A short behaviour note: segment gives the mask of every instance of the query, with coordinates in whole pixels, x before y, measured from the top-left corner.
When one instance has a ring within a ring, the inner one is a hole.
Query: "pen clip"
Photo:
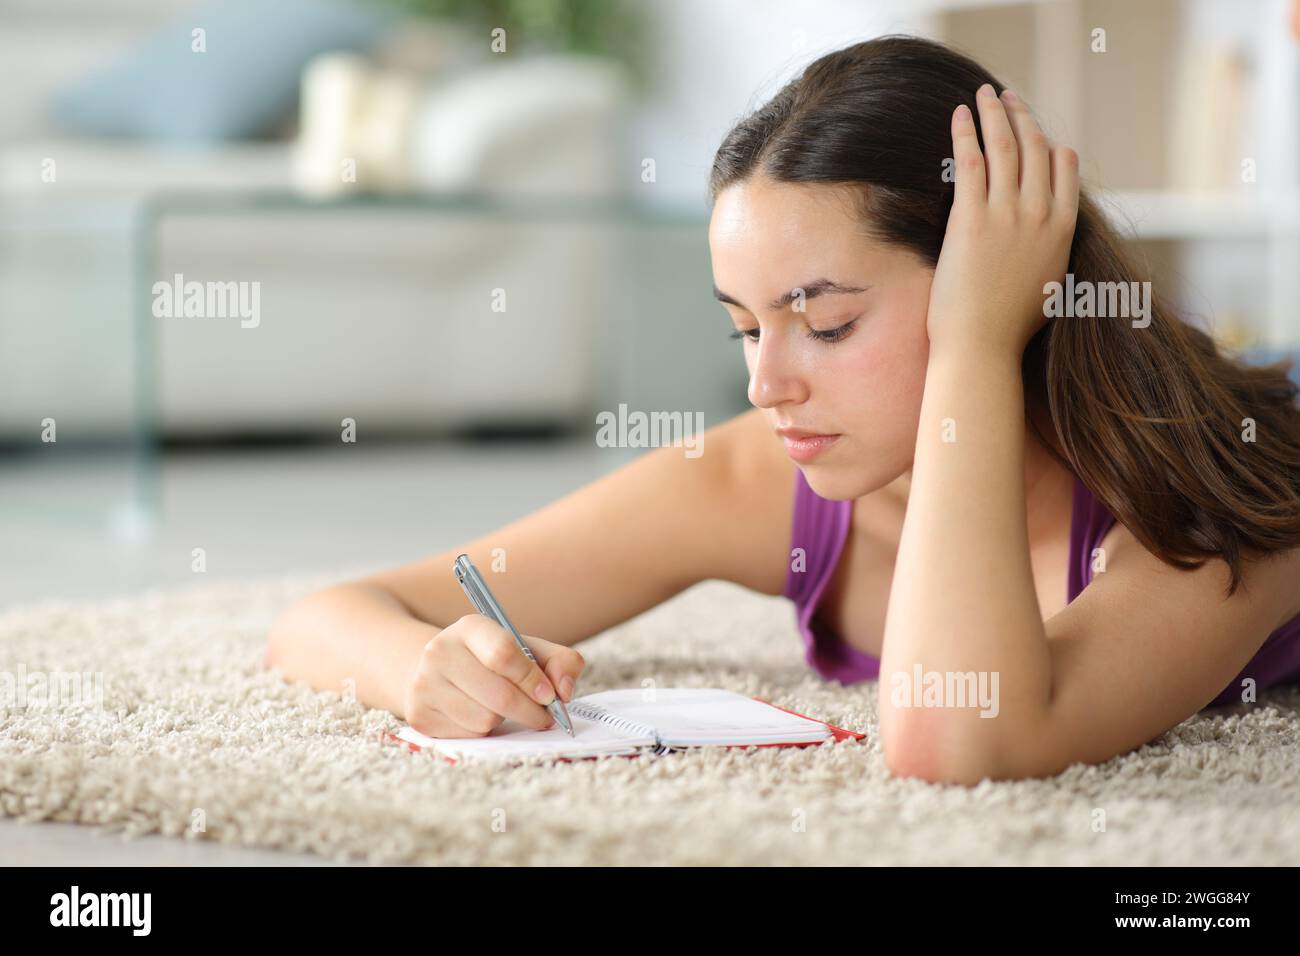
[[[493,620],[513,636],[517,644],[528,659],[536,664],[536,657],[523,639],[521,635],[492,596],[489,588],[466,554],[457,557],[453,569],[458,581],[471,601],[482,615]]]
[[[496,619],[487,601],[480,591],[472,573],[467,572],[459,557],[453,569],[456,577],[466,594],[479,613],[490,618]],[[468,566],[472,569],[472,565]]]

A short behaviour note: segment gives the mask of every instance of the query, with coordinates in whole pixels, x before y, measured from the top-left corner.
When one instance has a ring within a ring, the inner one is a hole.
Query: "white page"
[[[679,746],[721,745],[751,743],[814,742],[829,738],[831,733],[823,722],[783,711],[773,706],[727,690],[715,688],[629,688],[595,693],[579,699],[600,706],[620,717],[653,727],[662,743]]]
[[[560,756],[592,756],[604,754],[635,753],[637,747],[655,745],[655,738],[635,735],[600,722],[570,714],[576,735],[572,738],[559,726],[542,732],[506,719],[487,736],[464,738],[430,738],[405,725],[397,736],[423,748],[430,748],[455,759],[478,760],[506,760],[538,754],[554,754]]]

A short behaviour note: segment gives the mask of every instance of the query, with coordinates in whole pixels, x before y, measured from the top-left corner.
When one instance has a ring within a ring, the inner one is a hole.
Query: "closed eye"
[[[809,330],[809,337],[819,341],[828,342],[838,342],[842,340],[852,333],[860,316],[853,319],[837,328],[825,331]]]
[[[832,343],[841,341],[851,334],[860,318],[859,316],[834,329],[821,331],[809,329],[808,338],[818,341]],[[744,338],[755,342],[759,340],[760,329],[755,329],[731,331],[729,337],[733,339]]]

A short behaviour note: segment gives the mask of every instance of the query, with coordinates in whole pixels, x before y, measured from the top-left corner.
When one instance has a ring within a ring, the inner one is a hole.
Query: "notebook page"
[[[735,745],[765,743],[796,743],[821,741],[832,736],[824,723],[793,714],[737,693],[717,688],[631,688],[589,694],[582,698],[625,718],[654,727],[661,743],[671,746]]]
[[[637,747],[655,745],[655,737],[631,734],[603,723],[570,714],[575,733],[572,738],[560,727],[539,732],[507,718],[487,736],[464,738],[430,738],[406,726],[397,734],[399,738],[458,760],[506,761],[539,754],[574,757],[635,753]]]

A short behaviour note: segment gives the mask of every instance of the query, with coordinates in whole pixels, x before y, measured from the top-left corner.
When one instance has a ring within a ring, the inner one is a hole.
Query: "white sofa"
[[[1,0],[0,59],[26,79],[0,87],[0,196],[9,255],[0,260],[0,336],[10,347],[0,351],[0,438],[28,438],[46,415],[59,420],[60,436],[112,437],[132,429],[141,396],[156,404],[164,433],[181,436],[295,432],[336,434],[345,416],[374,431],[438,430],[466,425],[556,424],[583,420],[596,404],[609,359],[612,286],[620,258],[617,228],[456,215],[432,208],[360,201],[328,207],[295,207],[291,140],[236,144],[198,151],[143,143],[69,139],[50,128],[42,108],[53,91],[93,66],[120,55],[185,5],[150,0]],[[556,103],[555,123],[539,122],[537,102],[508,122],[473,122],[475,76],[439,87],[428,108],[444,122],[438,166],[426,166],[426,186],[507,196],[617,196],[622,92],[615,75],[597,72],[580,104]],[[234,322],[141,316],[148,284],[178,274],[201,281],[260,282],[262,319],[256,330]],[[57,183],[41,181],[46,158],[57,160]],[[491,311],[493,289],[506,289],[506,312]],[[143,391],[134,372],[143,357]],[[483,89],[500,82],[484,72]]]

